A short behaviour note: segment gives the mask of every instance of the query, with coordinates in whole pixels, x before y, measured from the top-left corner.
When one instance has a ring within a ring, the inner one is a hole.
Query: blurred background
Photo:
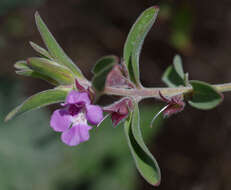
[[[88,190],[116,190],[155,189],[145,182],[135,169],[123,132],[123,127],[112,128],[109,123],[101,128],[91,131],[91,140],[76,147],[71,148],[61,143],[58,135],[49,128],[49,118],[52,111],[55,107],[46,108],[26,114],[7,123],[3,123],[3,119],[8,112],[27,97],[39,91],[52,87],[46,83],[39,80],[17,76],[14,72],[13,64],[18,60],[37,55],[29,45],[28,41],[33,41],[44,47],[34,22],[34,14],[37,9],[57,40],[67,53],[78,65],[89,80],[92,76],[90,69],[102,55],[114,54],[121,57],[124,42],[132,24],[143,10],[153,5],[160,5],[160,10],[158,19],[145,41],[141,58],[141,78],[144,86],[165,86],[161,81],[161,77],[164,71],[172,62],[173,56],[178,52],[183,58],[185,71],[190,72],[190,79],[197,79],[212,83],[218,83],[231,82],[231,14],[230,10],[231,4],[230,0],[161,0],[157,1],[145,0],[100,0],[96,1],[84,0],[0,0],[0,59],[1,63],[0,78],[0,190]],[[158,161],[162,172],[162,184],[156,189],[163,190],[231,190],[231,121],[229,121],[231,113],[231,94],[226,94],[222,105],[210,111],[200,111],[187,106],[183,112],[164,121],[158,120],[154,128],[149,129],[149,123],[153,115],[160,107],[154,100],[148,100],[142,103],[142,120],[143,132],[148,146]],[[107,104],[112,100],[103,96],[99,104]]]

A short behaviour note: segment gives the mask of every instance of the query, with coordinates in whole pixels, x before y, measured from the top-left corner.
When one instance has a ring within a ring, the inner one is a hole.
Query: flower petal
[[[73,128],[68,129],[62,133],[61,138],[62,142],[70,146],[75,146],[82,142],[89,140],[90,136],[89,135],[89,130],[93,128],[87,125],[80,125],[82,124],[71,127]]]
[[[86,105],[86,111],[87,109],[86,116],[87,119],[91,124],[96,125],[103,119],[103,112],[100,106],[92,105]]]
[[[62,105],[73,104],[83,103],[86,104],[90,104],[91,101],[90,100],[88,93],[84,92],[80,92],[73,90],[67,95],[65,102],[66,103]]]
[[[53,129],[53,130],[58,132],[62,132],[69,128],[72,122],[71,119],[72,121],[72,116],[69,114],[67,110],[63,109],[57,109],[57,110],[53,112],[52,117],[51,115],[50,125]]]

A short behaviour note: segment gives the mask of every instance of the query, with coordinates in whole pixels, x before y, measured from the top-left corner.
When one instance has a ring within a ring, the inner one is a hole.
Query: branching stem
[[[132,97],[138,99],[152,98],[156,98],[158,99],[160,98],[159,94],[159,90],[164,96],[170,97],[181,94],[190,93],[188,92],[192,91],[192,87],[186,87],[170,88],[166,87],[160,88],[150,88],[132,89],[114,88],[110,87],[106,87],[103,94],[121,96],[125,96]],[[224,83],[226,84],[222,84],[212,85],[220,92],[226,92],[231,91],[231,83]]]

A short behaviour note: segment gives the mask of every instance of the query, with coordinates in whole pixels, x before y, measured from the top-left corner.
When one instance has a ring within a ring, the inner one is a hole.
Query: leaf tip
[[[161,178],[154,184],[153,185],[154,187],[158,187],[161,183]]]
[[[11,119],[7,116],[9,116],[9,114],[5,117],[4,122],[7,122]]]
[[[39,22],[43,21],[42,20],[40,16],[38,11],[36,11],[34,15],[35,19],[35,22],[38,28],[39,28]]]
[[[29,43],[32,47],[35,43],[31,41],[30,42],[29,40]]]
[[[4,117],[4,122],[7,122],[12,119],[13,116],[11,111],[10,114],[9,112],[5,118]]]
[[[38,18],[40,17],[40,16],[38,11],[36,11],[34,15],[36,20]]]

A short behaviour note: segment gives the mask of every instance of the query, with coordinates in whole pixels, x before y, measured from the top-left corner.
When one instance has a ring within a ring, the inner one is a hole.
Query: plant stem
[[[171,97],[176,95],[188,93],[192,91],[192,87],[186,87],[170,88],[166,87],[160,88],[150,88],[132,89],[114,88],[110,87],[106,87],[103,94],[121,96],[125,96],[132,97],[138,99],[152,98],[156,98],[159,99],[159,92],[161,92],[164,96]],[[213,85],[213,86],[217,91],[222,92],[226,92],[231,91],[231,83],[224,83],[226,84],[221,84]]]
[[[213,85],[219,92],[226,92],[231,91],[231,83],[227,83],[223,84]]]

